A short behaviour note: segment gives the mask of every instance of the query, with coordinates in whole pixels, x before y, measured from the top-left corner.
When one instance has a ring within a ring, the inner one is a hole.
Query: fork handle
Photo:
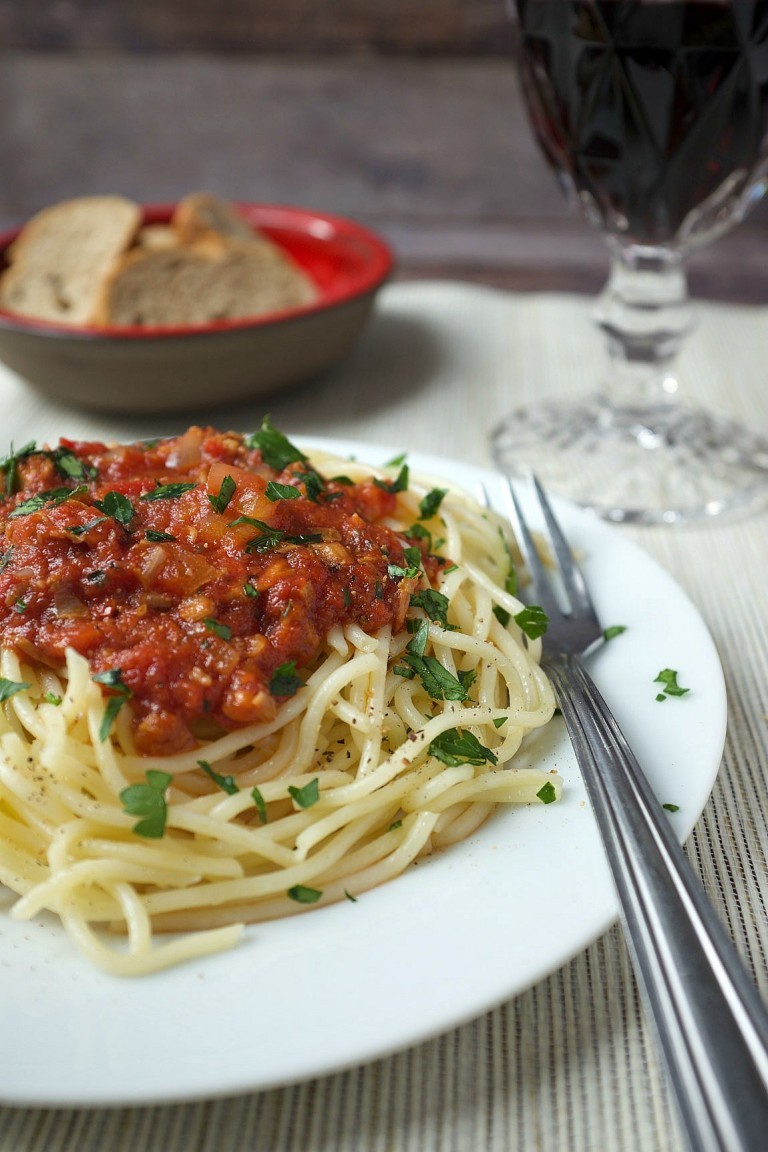
[[[655,1023],[691,1150],[695,1152],[764,1152],[768,1146],[768,1016],[755,987],[687,861],[652,790],[617,723],[578,656],[551,657],[546,664],[568,728],[617,887],[625,931],[647,1011]]]

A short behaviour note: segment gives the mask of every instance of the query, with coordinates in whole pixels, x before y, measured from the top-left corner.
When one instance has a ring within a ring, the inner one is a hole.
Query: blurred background
[[[399,278],[454,277],[517,289],[598,290],[606,275],[607,259],[602,240],[570,212],[530,137],[514,73],[514,27],[501,0],[131,0],[0,0],[0,226],[16,225],[42,206],[67,197],[97,192],[119,192],[144,201],[167,201],[200,188],[237,199],[305,205],[350,216],[380,230],[397,250]],[[692,259],[691,287],[701,297],[768,302],[768,209],[764,204],[745,225]]]

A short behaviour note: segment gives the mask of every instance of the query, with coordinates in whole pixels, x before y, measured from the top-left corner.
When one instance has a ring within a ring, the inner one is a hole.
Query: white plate
[[[538,743],[535,755],[564,776],[567,788],[561,804],[502,811],[469,841],[412,868],[403,877],[352,902],[248,929],[235,951],[131,982],[101,974],[76,953],[53,922],[19,924],[0,913],[0,1030],[6,1048],[0,1085],[0,1101],[17,1105],[96,1106],[174,1101],[269,1088],[335,1071],[403,1049],[469,1020],[544,978],[605,931],[618,914],[612,885],[567,737],[557,720]],[[571,507],[557,505],[568,533],[580,554],[604,624],[628,627],[594,659],[592,670],[662,800],[681,806],[670,818],[682,839],[688,834],[705,804],[721,761],[726,715],[724,683],[717,653],[699,614],[671,578],[616,530]],[[503,508],[499,478],[450,461],[409,455],[410,466],[473,488],[481,478]],[[654,677],[664,667],[676,668],[690,695],[657,703]],[[387,450],[350,442],[316,441],[317,445],[379,464],[392,456]]]

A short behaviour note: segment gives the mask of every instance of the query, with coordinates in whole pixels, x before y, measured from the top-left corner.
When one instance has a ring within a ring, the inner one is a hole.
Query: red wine
[[[768,0],[516,0],[521,30],[521,64],[524,90],[538,140],[569,195],[602,229],[629,243],[652,246],[689,243],[720,230],[747,199],[755,183],[757,166],[768,152]],[[753,188],[756,200],[763,188]]]

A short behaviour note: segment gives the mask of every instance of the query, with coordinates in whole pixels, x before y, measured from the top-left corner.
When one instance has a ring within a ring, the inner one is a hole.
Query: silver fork
[[[604,844],[618,894],[624,929],[646,1008],[655,1025],[690,1146],[696,1152],[765,1152],[768,1147],[768,1015],[753,983],[691,869],[661,807],[617,723],[582,662],[603,641],[603,632],[583,577],[537,479],[531,482],[540,507],[555,567],[549,572],[539,557],[519,501],[510,482],[510,517],[530,578],[530,602],[539,605],[550,619],[543,641],[542,663],[554,686]],[[553,582],[553,575],[559,578],[562,609]]]

